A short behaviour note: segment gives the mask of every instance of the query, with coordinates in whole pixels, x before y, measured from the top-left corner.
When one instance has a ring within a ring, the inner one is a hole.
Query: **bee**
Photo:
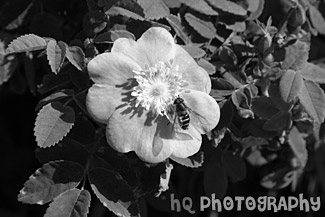
[[[200,125],[204,122],[204,118],[200,115],[195,112],[190,108],[186,105],[185,100],[179,96],[177,96],[174,100],[173,104],[172,105],[173,109],[169,114],[171,115],[168,117],[169,123],[167,124],[172,123],[171,132],[173,135],[179,139],[184,140],[192,140],[193,138],[188,130],[190,126],[190,122],[194,128],[198,125]]]
[[[175,106],[175,112],[177,116],[178,120],[178,122],[180,126],[183,130],[187,130],[189,126],[190,122],[190,116],[188,111],[188,107],[185,104],[184,99],[178,96],[174,101],[173,103]]]

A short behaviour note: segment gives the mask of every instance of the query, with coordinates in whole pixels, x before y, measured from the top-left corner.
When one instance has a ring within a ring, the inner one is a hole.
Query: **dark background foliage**
[[[195,1],[158,0],[153,2],[163,2],[169,10],[164,10],[158,7],[157,11],[144,10],[150,1],[145,1],[107,0],[0,0],[0,50],[6,47],[14,38],[31,33],[46,39],[54,39],[63,46],[79,48],[71,51],[73,58],[57,67],[50,65],[42,49],[35,49],[31,52],[18,52],[2,63],[0,70],[0,161],[1,168],[0,179],[0,217],[11,217],[44,216],[48,205],[28,205],[17,201],[17,196],[27,178],[45,163],[58,159],[57,156],[85,165],[88,152],[92,153],[95,130],[101,128],[85,116],[83,104],[84,92],[91,85],[86,73],[79,73],[87,61],[97,54],[109,49],[114,39],[122,36],[138,38],[149,26],[163,26],[169,28],[180,44],[189,46],[188,51],[211,75],[213,89],[211,93],[218,101],[222,109],[220,124],[213,132],[216,139],[223,138],[216,149],[205,137],[202,150],[205,154],[203,166],[198,168],[188,168],[175,163],[170,183],[170,190],[162,194],[159,200],[152,194],[143,194],[157,188],[155,182],[164,169],[161,164],[156,167],[157,175],[141,164],[135,168],[141,172],[141,192],[143,196],[137,201],[143,216],[191,216],[187,211],[178,213],[170,210],[169,198],[171,193],[177,192],[177,198],[191,197],[194,202],[193,208],[197,208],[201,196],[216,193],[218,197],[229,196],[251,196],[255,198],[268,195],[279,196],[296,196],[303,192],[305,198],[319,196],[325,198],[325,157],[323,118],[320,114],[321,123],[315,126],[308,120],[304,122],[292,117],[297,113],[302,113],[300,104],[296,102],[295,107],[283,111],[282,116],[273,119],[272,109],[279,112],[278,103],[269,104],[270,97],[263,98],[260,90],[247,82],[247,74],[257,75],[257,63],[275,62],[279,59],[283,60],[282,49],[270,51],[276,60],[271,60],[263,37],[250,24],[256,19],[265,24],[272,18],[272,26],[278,27],[286,19],[286,30],[295,36],[302,29],[310,34],[310,49],[291,48],[301,56],[306,56],[308,61],[324,67],[325,47],[325,1],[305,0],[299,1],[299,5],[310,4],[303,23],[298,22],[296,16],[288,16],[291,4],[284,0],[238,0],[230,1],[244,7],[247,2],[263,2],[261,9],[257,9],[244,16],[233,6],[216,8],[212,11],[194,5]],[[76,97],[71,106],[74,110],[75,126],[62,143],[78,148],[69,150],[78,151],[79,157],[73,159],[65,152],[66,156],[52,149],[53,153],[38,149],[33,130],[39,109],[45,104],[59,107],[70,99],[63,98],[62,104],[46,104],[52,100],[46,100],[39,104],[41,100],[62,88],[74,91]],[[307,141],[308,160],[296,185],[292,181],[286,182],[283,178],[287,171],[291,172],[291,160],[297,160],[291,155],[303,153],[290,146],[296,137],[300,138],[302,132],[308,136]],[[325,204],[323,200],[321,211],[308,213],[297,210],[287,212],[229,211],[221,212],[220,216],[324,216]],[[91,192],[91,204],[88,217],[114,216]],[[257,50],[251,51],[242,44],[235,41],[224,45],[220,39],[226,39],[233,30],[253,44]],[[267,138],[268,146],[257,151],[253,148],[243,148],[244,138]],[[95,155],[94,164],[101,164],[100,159],[106,155],[123,165],[124,161],[105,149],[101,155]],[[285,144],[281,143],[280,132],[295,133],[291,129],[292,124],[299,129]],[[240,54],[246,52],[251,53],[256,57],[254,61],[244,64],[248,58]],[[125,168],[116,171],[124,178],[133,173]],[[207,210],[192,216],[219,216]],[[97,168],[89,176],[95,184],[97,175],[101,170]],[[289,112],[291,127],[280,121],[289,117]],[[125,8],[126,12],[110,10],[114,7]],[[240,74],[240,64],[249,72]],[[272,172],[276,173],[279,177],[266,177]],[[86,181],[83,186],[90,191],[90,184]],[[298,71],[291,66],[284,70]],[[177,20],[175,14],[181,14],[181,19]],[[135,156],[128,156],[128,160],[132,161]],[[236,82],[246,85],[236,87]],[[225,75],[221,76],[221,71],[226,69]],[[108,163],[116,169],[114,162]],[[258,118],[252,119],[253,112]],[[111,177],[113,173],[107,173],[107,177]],[[225,132],[226,127],[232,134]],[[264,80],[259,78],[262,86]],[[322,79],[320,87],[324,88]],[[259,130],[264,127],[270,130]],[[147,176],[143,171],[152,174]],[[271,161],[275,155],[276,161]],[[196,2],[210,2],[201,0]],[[296,44],[295,38],[292,43]]]

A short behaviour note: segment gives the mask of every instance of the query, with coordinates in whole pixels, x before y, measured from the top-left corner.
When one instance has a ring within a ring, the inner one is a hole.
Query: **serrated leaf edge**
[[[35,122],[33,132],[34,130],[34,135],[36,138],[36,140],[38,147],[43,148],[48,148],[53,146],[57,144],[61,141],[62,141],[63,137],[64,139],[65,137],[70,131],[74,125],[74,123],[71,123],[70,127],[68,128],[66,132],[62,137],[62,138],[58,140],[58,141],[53,144],[49,146],[43,147],[38,144],[39,142],[38,143],[37,138],[35,134],[36,133],[37,121],[38,118],[40,114],[44,108],[45,107],[51,104],[52,103],[49,103],[47,104],[41,108],[37,115],[36,120]],[[47,137],[46,141],[48,139]]]
[[[6,53],[8,54],[13,53],[18,53],[22,52],[38,50],[45,49],[47,45],[47,43],[45,39],[41,37],[34,34],[26,34],[17,38],[10,42],[10,43],[6,49]],[[21,50],[15,50],[14,47],[18,44],[16,43],[22,42],[22,44],[25,39],[30,37],[33,37],[38,39],[39,40],[44,42],[45,43],[37,46],[36,46],[28,48],[25,48]]]

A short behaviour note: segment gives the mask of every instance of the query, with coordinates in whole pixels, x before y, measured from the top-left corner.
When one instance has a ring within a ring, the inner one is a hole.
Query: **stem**
[[[80,92],[74,95],[73,95],[72,99],[75,101],[78,106],[83,112],[89,116],[88,111],[86,111],[80,103],[78,99],[76,97],[81,94],[82,94],[87,91],[88,91],[88,89],[84,89],[86,90],[83,90]]]
[[[88,159],[84,172],[83,180],[81,189],[84,190],[87,178],[87,177],[89,166],[90,159]]]
[[[70,99],[66,101],[63,105],[63,107],[67,106],[73,99],[74,98],[70,98]]]

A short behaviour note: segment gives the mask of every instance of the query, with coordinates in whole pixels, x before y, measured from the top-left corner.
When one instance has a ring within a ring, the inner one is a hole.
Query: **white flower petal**
[[[174,58],[175,54],[175,44],[174,40],[172,36],[166,29],[159,27],[153,27],[148,30],[139,38],[137,42],[131,39],[124,38],[120,38],[115,41],[111,50],[112,53],[122,53],[128,56],[136,62],[143,68],[145,68],[145,64],[148,64],[149,66],[153,66],[159,62],[166,62]]]

